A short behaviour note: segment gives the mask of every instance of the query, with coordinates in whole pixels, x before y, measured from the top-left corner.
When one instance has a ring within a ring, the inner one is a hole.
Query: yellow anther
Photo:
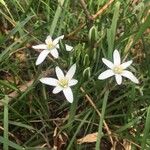
[[[62,87],[64,88],[68,87],[68,79],[64,78],[60,80],[59,80],[58,84]]]
[[[49,42],[47,45],[48,50],[49,49],[54,48],[54,46],[52,42]]]
[[[116,74],[121,74],[123,72],[123,68],[120,66],[116,66],[113,68],[113,72]]]

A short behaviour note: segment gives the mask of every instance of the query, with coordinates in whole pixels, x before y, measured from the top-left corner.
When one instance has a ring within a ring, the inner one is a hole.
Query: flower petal
[[[32,46],[33,49],[46,49],[47,47],[47,45],[45,44],[40,44],[38,45]]]
[[[56,43],[55,48],[60,49],[60,47],[58,43],[57,45]]]
[[[133,61],[131,60],[129,61],[128,61],[124,63],[123,62],[120,66],[124,69],[125,69],[131,65]]]
[[[139,83],[138,79],[133,75],[134,74],[129,71],[125,70],[124,70],[122,74],[122,76],[123,76],[129,79],[133,82],[137,84]]]
[[[76,64],[73,64],[70,68],[66,74],[66,78],[69,78],[67,79],[71,80],[75,73],[76,69]]]
[[[47,37],[45,41],[45,42],[48,46],[49,43],[53,43],[52,37],[50,35],[48,36]]]
[[[66,44],[65,43],[66,49],[66,51],[70,51],[73,50],[73,47]]]
[[[64,74],[62,70],[57,66],[55,69],[56,73],[58,79],[60,80],[64,78]]]
[[[102,58],[103,63],[108,67],[111,69],[114,67],[114,64],[110,61],[104,58]]]
[[[53,78],[41,78],[40,81],[45,84],[53,86],[57,86],[58,84],[58,80]]]
[[[64,35],[63,35],[61,36],[60,36],[53,40],[53,43],[54,45],[58,44],[59,40],[64,38]]]
[[[114,72],[110,69],[108,70],[107,70],[101,73],[98,77],[99,80],[103,80],[110,77],[114,75]]]
[[[122,76],[118,74],[115,74],[115,78],[118,85],[120,85],[122,82]]]
[[[53,90],[52,92],[55,94],[56,94],[62,91],[63,90],[62,87],[58,86],[56,86]]]
[[[36,65],[38,65],[42,63],[50,52],[49,50],[43,50],[39,55],[36,61]]]
[[[114,50],[113,55],[114,66],[115,65],[120,65],[121,64],[121,60],[120,55],[118,50]]]
[[[71,104],[73,101],[73,95],[72,91],[70,87],[63,89],[63,92],[68,102],[69,101]]]
[[[53,57],[57,59],[59,56],[59,54],[56,48],[52,49],[51,48],[50,52]]]
[[[68,86],[72,86],[78,83],[78,80],[74,79],[71,79],[69,82]]]

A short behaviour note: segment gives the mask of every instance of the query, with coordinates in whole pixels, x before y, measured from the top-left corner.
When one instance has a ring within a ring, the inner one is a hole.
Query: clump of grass
[[[34,149],[38,148],[45,149],[94,149],[92,148],[104,150],[104,147],[118,149],[150,149],[150,129],[149,124],[150,106],[150,83],[150,55],[149,48],[150,44],[149,27],[150,27],[149,2],[144,0],[138,1],[116,1],[112,0],[108,1],[104,0],[99,2],[92,0],[88,1],[80,0],[80,2],[66,0],[58,1],[30,0],[22,1],[10,0],[0,0],[0,12],[1,16],[0,29],[0,101],[0,149]],[[102,81],[98,80],[98,75],[106,69],[102,62],[103,57],[112,60],[112,56],[114,49],[119,49],[122,57],[125,61],[132,59],[134,63],[130,69],[139,78],[140,84],[134,84],[128,80],[124,79],[122,84],[118,86],[113,78]],[[56,77],[54,69],[57,65],[66,72],[74,62],[77,66],[75,77],[78,79],[78,84],[73,87],[74,100],[72,104],[68,103],[62,93],[56,95],[52,93],[53,89],[40,83],[39,78],[49,76]],[[35,51],[31,46],[41,44],[49,34],[54,38],[64,34],[64,39],[59,42],[60,50],[59,48],[60,59],[54,59],[51,55],[40,65],[36,67],[35,62],[41,50]],[[94,142],[90,143],[90,141],[80,144],[77,141],[92,133],[98,137]],[[68,53],[65,49],[64,42],[74,47],[74,50]]]

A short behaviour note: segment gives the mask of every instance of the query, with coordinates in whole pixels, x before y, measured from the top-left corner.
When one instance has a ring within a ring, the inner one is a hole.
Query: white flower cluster
[[[67,100],[71,103],[73,102],[73,93],[70,87],[77,84],[79,82],[75,79],[73,79],[76,69],[76,64],[73,64],[65,75],[64,74],[62,70],[57,66],[55,69],[56,75],[58,79],[45,77],[47,78],[41,78],[40,81],[45,84],[50,85],[56,87],[53,89],[53,93],[56,94],[62,91],[64,94]],[[132,64],[132,60],[122,63],[121,62],[121,58],[119,53],[118,50],[114,50],[113,55],[113,63],[110,61],[104,58],[102,58],[103,63],[109,68],[109,69],[101,73],[98,77],[99,80],[103,80],[112,76],[115,76],[116,81],[119,86],[122,82],[122,77],[125,77],[129,79],[133,82],[137,84],[139,83],[138,79],[129,71],[125,69],[128,67]],[[59,49],[59,40],[64,38],[64,36],[62,35],[57,38],[53,40],[52,40],[51,36],[48,36],[45,41],[45,44],[41,44],[34,46],[32,46],[32,48],[37,49],[41,49],[43,50],[38,57],[36,63],[36,65],[38,65],[42,63],[48,55],[50,53],[53,57],[57,59],[59,56],[57,49]],[[73,50],[73,47],[66,44],[65,44],[67,52]]]
[[[63,72],[58,66],[55,68],[56,74],[58,79],[52,78],[41,78],[40,81],[45,84],[50,85],[55,87],[53,91],[54,94],[56,94],[62,91],[63,91],[64,94],[67,100],[71,103],[73,102],[73,95],[72,91],[70,87],[76,84],[77,84],[78,81],[74,79],[73,78],[74,75],[76,70],[76,64],[75,64],[73,65],[72,65],[68,72],[67,72],[65,76]],[[58,58],[59,57],[59,53],[58,53],[57,49],[59,49],[59,40],[64,38],[64,35],[62,35],[57,38],[53,40],[52,40],[51,36],[48,36],[45,41],[45,44],[41,44],[34,46],[32,46],[32,48],[37,49],[43,49],[43,50],[38,57],[36,63],[36,65],[38,65],[42,63],[48,55],[50,53],[54,58]],[[66,44],[65,44],[67,52],[73,50],[73,47]]]

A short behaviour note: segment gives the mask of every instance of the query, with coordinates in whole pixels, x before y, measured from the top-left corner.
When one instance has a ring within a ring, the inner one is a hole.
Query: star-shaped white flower
[[[67,72],[65,76],[63,72],[59,67],[57,67],[55,68],[56,74],[58,79],[52,78],[41,78],[40,81],[45,84],[53,86],[55,86],[54,90],[53,88],[53,93],[56,94],[62,91],[63,91],[64,94],[67,100],[71,103],[73,102],[73,95],[72,91],[70,87],[76,84],[77,84],[78,81],[75,79],[73,79],[74,73],[75,75],[76,68],[76,64],[75,64],[73,65],[72,65],[68,72]]]
[[[131,71],[124,70],[132,64],[132,60],[125,62],[121,64],[121,60],[120,55],[118,51],[119,50],[115,50],[113,53],[113,59],[114,63],[113,63],[110,61],[104,58],[102,58],[103,63],[109,68],[109,69],[105,71],[98,76],[98,79],[102,80],[108,78],[112,76],[115,76],[116,81],[119,86],[122,82],[122,76],[127,78],[131,80],[133,82],[138,84],[139,82],[137,78],[130,72]]]
[[[45,41],[45,44],[41,44],[34,46],[32,46],[32,48],[37,49],[43,49],[43,50],[38,57],[36,61],[36,65],[38,65],[42,63],[45,59],[49,53],[55,58],[58,58],[59,56],[59,52],[58,54],[57,48],[59,48],[59,40],[64,38],[64,35],[60,36],[53,40],[52,39],[50,35],[48,36],[47,37]],[[65,43],[66,49],[67,51],[71,51],[73,48],[73,47],[66,44]]]

